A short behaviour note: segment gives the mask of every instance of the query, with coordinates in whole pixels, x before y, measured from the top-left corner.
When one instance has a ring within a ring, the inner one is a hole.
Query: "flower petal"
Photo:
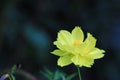
[[[82,67],[83,66],[87,67],[91,67],[92,64],[93,66],[94,60],[95,59],[85,57],[79,56],[75,56],[72,58],[72,62],[76,65]]]
[[[82,43],[82,44],[76,47],[74,51],[74,55],[75,53],[83,55],[86,51],[87,53],[86,44]]]
[[[91,67],[93,65],[94,61],[95,60],[91,58],[81,57],[80,61],[79,59],[79,64],[82,64],[78,66],[82,67],[80,66]]]
[[[83,32],[80,27],[76,26],[72,31],[72,38],[74,38],[74,40],[78,40],[83,41],[84,40],[84,36]]]
[[[71,60],[75,65],[79,65],[79,59],[80,59],[79,55],[75,55],[75,56],[71,58]]]
[[[56,48],[59,48],[61,50],[65,50],[64,47],[60,42],[61,41],[55,41],[52,43],[58,47]]]
[[[62,56],[66,54],[64,51],[56,49],[57,50],[55,50],[52,52],[51,53],[57,56]]]
[[[80,53],[85,55],[95,47],[96,43],[96,39],[89,33],[88,32],[87,37],[83,44],[82,45],[83,47],[80,51]],[[82,50],[82,51],[81,52],[81,50]]]
[[[94,59],[98,59],[103,57],[105,55],[103,53],[106,51],[102,50],[101,50],[97,48],[94,48],[91,52],[90,51],[88,55],[86,56],[91,57]]]
[[[72,55],[67,55],[63,56],[59,58],[57,64],[58,62],[58,65],[62,67],[65,66],[66,66],[72,63],[71,59]]]
[[[96,39],[89,33],[88,32],[87,37],[85,41],[85,44],[87,44],[87,47],[93,47],[91,48],[95,47],[96,43]]]
[[[61,50],[64,51],[72,53],[71,52],[73,51],[73,47],[69,45],[65,44],[64,45],[59,42],[61,41],[55,41],[54,44],[55,45]]]
[[[67,45],[65,44],[70,45],[71,43],[71,39],[72,41],[71,36],[70,32],[69,32],[65,30],[61,30],[58,34],[57,42],[58,41],[60,41],[62,45]]]

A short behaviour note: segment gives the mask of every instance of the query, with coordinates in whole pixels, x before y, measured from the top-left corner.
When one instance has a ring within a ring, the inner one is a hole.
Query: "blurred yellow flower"
[[[96,39],[89,33],[87,33],[87,37],[84,41],[84,36],[83,32],[79,26],[76,26],[72,31],[71,33],[65,30],[60,30],[60,32],[58,32],[58,34],[57,41],[54,41],[54,45],[56,45],[58,49],[57,49],[52,52],[51,53],[57,56],[59,56],[58,62],[57,62],[59,66],[63,67],[64,66],[70,65],[71,63],[75,64],[75,65],[80,67],[84,66],[87,67],[91,67],[93,65],[94,61],[94,59],[98,59],[103,57],[104,55],[103,53],[106,51],[99,49],[95,47],[96,43]]]

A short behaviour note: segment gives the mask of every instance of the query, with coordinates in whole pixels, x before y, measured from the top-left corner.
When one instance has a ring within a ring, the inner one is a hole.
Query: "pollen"
[[[83,41],[77,40],[76,41],[75,40],[73,44],[75,47],[80,45],[82,42]]]

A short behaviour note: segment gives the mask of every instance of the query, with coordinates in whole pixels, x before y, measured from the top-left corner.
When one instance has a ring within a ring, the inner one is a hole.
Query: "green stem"
[[[80,69],[77,65],[78,72],[79,80],[82,80],[80,70]]]

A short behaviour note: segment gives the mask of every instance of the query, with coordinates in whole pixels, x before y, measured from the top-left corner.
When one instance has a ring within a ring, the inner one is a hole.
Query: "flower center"
[[[81,44],[83,42],[79,40],[75,40],[73,44],[75,47]]]

